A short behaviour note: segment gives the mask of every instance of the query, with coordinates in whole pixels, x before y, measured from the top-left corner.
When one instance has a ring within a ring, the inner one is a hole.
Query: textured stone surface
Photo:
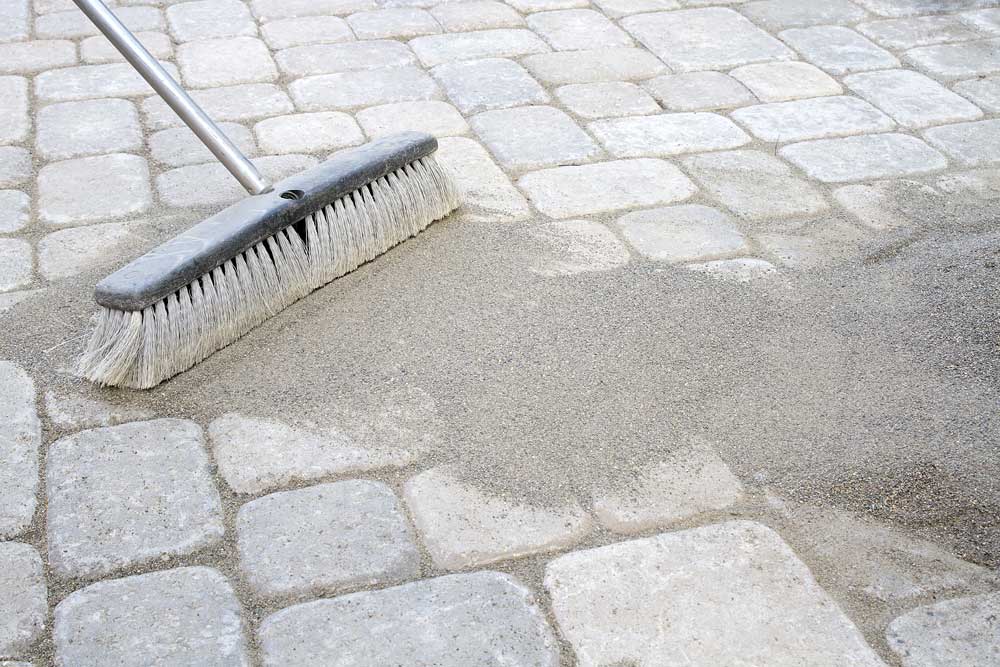
[[[162,419],[84,431],[58,440],[48,448],[46,478],[48,504],[47,536],[50,567],[59,577],[102,576],[127,567],[169,557],[186,555],[218,542],[224,533],[220,498],[212,482],[208,459],[203,448],[201,429],[191,421]]]
[[[212,162],[207,164],[198,164],[181,167],[167,171],[159,175],[156,180],[157,193],[164,204],[175,207],[194,207],[219,206],[237,201],[246,196],[246,191],[220,163]],[[318,159],[311,156],[293,154],[255,158],[253,162],[266,179],[275,182],[293,174],[307,170],[318,163]]]
[[[846,96],[834,96],[759,105],[739,109],[731,113],[732,118],[747,128],[758,138],[768,142],[780,143],[892,130],[896,125],[889,117],[863,100]]]
[[[667,156],[700,151],[725,149],[738,147],[750,142],[750,137],[725,117],[710,113],[676,113],[597,121],[590,123],[589,128],[608,151],[618,157]]]
[[[511,183],[507,176],[494,162],[487,151],[475,141],[464,138],[451,138],[440,140],[437,159],[453,178],[456,185],[463,194],[463,205],[459,212],[463,217],[475,221],[511,221],[524,219],[531,214],[526,200]]]
[[[41,39],[78,38],[99,34],[99,30],[76,8],[69,11],[56,12],[37,17],[34,23],[35,36]],[[115,14],[130,31],[155,30],[164,27],[160,10],[154,7],[135,6],[117,8]]]
[[[377,4],[376,0],[250,0],[251,9],[255,16],[262,21],[292,17],[302,17],[322,15],[346,15],[356,12],[376,9]]]
[[[572,84],[558,88],[555,93],[560,102],[573,113],[588,119],[627,116],[657,113],[662,109],[653,98],[635,84],[624,82],[598,82],[587,84]]]
[[[982,166],[1000,163],[1000,120],[986,120],[977,122],[961,123],[928,129],[923,134],[927,141],[965,166]]]
[[[621,21],[622,26],[659,57],[675,72],[695,71],[709,69],[725,69],[753,62],[790,59],[794,56],[787,47],[742,16],[729,8],[711,7],[668,12],[645,14],[626,18]],[[719,35],[726,35],[724,40],[717,39]]]
[[[745,86],[762,102],[778,102],[806,98],[840,94],[843,90],[838,82],[814,66],[804,62],[777,62],[748,65],[732,70],[729,75],[738,80]]]
[[[0,44],[0,74],[31,74],[45,71],[52,68],[69,66],[77,63],[76,46],[73,42],[65,40],[57,40],[45,41],[38,40],[34,41]]]
[[[878,72],[861,73],[845,77],[844,82],[850,89],[884,111],[905,127],[914,129],[935,125],[979,118],[984,114],[977,107],[958,95],[949,91],[938,83],[920,73],[904,70],[891,70]]]
[[[768,261],[756,258],[738,258],[734,259],[718,260],[706,262],[687,264],[684,268],[719,279],[742,282],[749,282],[777,272],[776,267]]]
[[[215,122],[239,121],[293,112],[294,107],[288,95],[281,89],[271,84],[247,84],[222,88],[190,91],[192,97]],[[142,107],[148,125],[153,129],[161,129],[184,124],[174,112],[157,96],[144,101]]]
[[[873,135],[811,141],[789,145],[779,151],[780,155],[802,169],[811,177],[826,182],[840,182],[866,180],[927,173],[942,169],[948,164],[945,158],[920,140],[907,135],[895,134]]]
[[[36,550],[29,545],[13,542],[0,543],[0,563],[4,564],[0,572],[0,657],[11,657],[25,654],[44,629],[47,613],[47,594],[42,561]]]
[[[152,412],[144,409],[133,409],[107,401],[80,396],[47,391],[44,397],[45,411],[52,424],[58,428],[68,430],[76,430],[106,426],[111,426],[131,421],[150,419],[154,416]]]
[[[834,199],[844,208],[851,213],[864,225],[876,229],[884,229],[910,225],[916,222],[913,212],[903,202],[917,202],[920,196],[931,197],[935,194],[933,189],[918,182],[905,180],[881,181],[870,184],[858,184],[839,187],[833,193]]]
[[[276,117],[260,121],[253,127],[260,150],[265,153],[277,154],[284,153],[312,153],[337,149],[364,143],[364,136],[356,121],[349,115],[338,112],[319,112]]]
[[[23,288],[29,286],[31,282],[33,261],[31,244],[27,241],[16,239],[0,239],[0,293]]]
[[[436,567],[452,570],[468,568],[536,553],[541,553],[567,547],[591,532],[591,518],[575,503],[555,509],[533,507],[515,499],[494,496],[458,479],[450,469],[438,467],[411,478],[404,487],[404,496],[421,539]]]
[[[664,161],[651,159],[637,159],[616,161],[577,167],[561,167],[539,171],[520,178],[518,184],[541,212],[555,218],[566,218],[637,207],[643,207],[680,201],[689,198],[698,188],[674,166]]]
[[[414,38],[409,44],[425,66],[432,67],[449,61],[488,58],[493,57],[508,58],[549,51],[549,47],[536,35],[531,31],[519,29],[497,29],[463,33],[444,34]]]
[[[961,21],[959,17],[950,15],[881,20],[860,24],[854,27],[860,32],[885,48],[904,50],[915,47],[955,41],[974,40],[983,36]]]
[[[23,40],[29,38],[30,17],[29,0],[6,0],[0,7],[0,43]]]
[[[840,26],[818,26],[808,28],[784,30],[779,36],[798,51],[808,61],[833,74],[840,75],[852,72],[898,67],[900,63],[890,52],[886,51],[851,29]]]
[[[30,219],[31,211],[31,199],[26,193],[15,190],[0,190],[0,233],[5,234],[15,232],[27,225]]]
[[[1000,197],[1000,169],[992,168],[982,168],[942,175],[934,184],[937,189],[946,194],[969,195],[984,199],[992,199]]]
[[[949,79],[969,78],[1000,73],[1000,39],[984,40],[919,47],[906,51],[905,60],[909,63],[939,79]]]
[[[663,63],[645,50],[634,48],[614,48],[607,49],[541,54],[526,57],[521,61],[534,76],[544,83],[552,85],[606,81],[621,81],[642,80],[659,74],[665,70]]]
[[[1000,34],[1000,9],[994,8],[989,8],[976,11],[971,11],[963,13],[959,15],[960,20],[988,34]]]
[[[414,462],[420,450],[419,442],[410,441],[408,449],[402,444],[417,426],[416,418],[408,412],[416,407],[404,405],[394,413],[386,413],[380,420],[383,430],[379,432],[375,443],[358,442],[346,431],[332,427],[320,428],[293,427],[277,421],[248,418],[237,413],[227,414],[213,421],[208,428],[214,455],[220,473],[230,487],[238,493],[256,493],[298,482],[311,481],[330,475],[353,473],[389,466],[403,466]]]
[[[31,127],[31,121],[29,117],[28,94],[28,82],[24,77],[12,76],[1,76],[0,81],[0,144],[17,143],[26,141]]]
[[[125,667],[143,667],[154,664],[213,665],[229,667],[243,667],[251,665],[241,624],[241,609],[232,587],[218,571],[204,567],[185,567],[97,583],[70,594],[56,606],[53,632],[56,665],[116,664]]]
[[[953,87],[954,91],[971,100],[984,110],[994,112],[1000,111],[1000,77],[985,77],[956,83]]]
[[[0,187],[9,187],[19,185],[27,180],[32,171],[31,154],[25,149],[18,147],[0,147]]]
[[[346,21],[342,18],[331,16],[312,16],[271,21],[261,26],[261,34],[266,43],[273,49],[283,49],[311,44],[335,43],[355,40],[354,35]]]
[[[518,12],[504,3],[492,0],[474,0],[470,2],[452,3],[446,3],[435,6],[430,11],[447,32],[456,32],[483,30],[501,28],[514,28],[522,26],[526,23]]]
[[[303,597],[399,582],[420,576],[419,556],[409,526],[393,492],[382,483],[353,480],[276,493],[247,503],[240,508],[236,520],[237,542],[242,572],[256,593],[269,597]]]
[[[404,44],[390,40],[359,41],[334,44],[316,44],[294,47],[280,51],[276,57],[282,72],[290,76],[297,77],[322,74],[405,66],[415,64],[416,60],[411,50]]]
[[[661,76],[646,82],[645,86],[667,109],[675,111],[690,111],[722,109],[751,104],[755,101],[754,96],[739,82],[723,73],[707,71]]]
[[[211,162],[216,159],[187,126],[170,128],[156,132],[148,137],[150,151],[154,159],[163,164],[172,167]],[[248,157],[255,157],[257,150],[251,131],[242,125],[228,122],[219,122],[218,126],[229,139]]]
[[[528,26],[543,38],[556,50],[579,50],[599,48],[627,47],[632,45],[632,40],[620,29],[600,13],[589,9],[571,9],[559,11],[543,12],[530,15],[527,20]]]
[[[50,224],[69,225],[139,213],[150,207],[152,203],[147,164],[143,158],[126,154],[112,154],[102,156],[88,157],[49,164],[42,168],[38,176],[39,214],[42,220]]]
[[[817,584],[808,569],[774,531],[754,522],[734,521],[572,553],[551,561],[546,569],[545,582],[560,629],[575,650],[580,667],[593,667],[627,663],[642,667],[666,664],[714,665],[743,663],[775,665],[883,665],[850,621]]]
[[[183,42],[239,36],[257,36],[257,26],[245,4],[237,0],[199,0],[192,2],[183,2],[166,8],[166,15],[171,34],[179,42]]]
[[[47,102],[67,101],[92,98],[113,97],[130,97],[154,94],[152,88],[126,63],[111,63],[98,65],[90,65],[46,71],[34,78],[34,90],[36,101]],[[178,76],[176,68],[170,63],[162,63],[169,74],[176,79]]]
[[[587,0],[508,0],[506,1],[516,9],[524,13],[565,9],[579,8],[587,5]]]
[[[758,0],[741,5],[739,8],[742,13],[756,23],[769,30],[776,31],[788,28],[809,26],[823,24],[851,24],[863,20],[869,16],[866,12],[848,0],[830,0],[820,3],[810,0]]]
[[[368,12],[361,12],[353,14],[348,18],[348,22],[358,39],[406,38],[439,33],[441,29],[436,20],[425,10],[401,7]]]
[[[556,667],[560,664],[557,643],[530,590],[508,575],[490,571],[441,577],[378,591],[361,593],[292,606],[264,619],[259,634],[264,666],[295,664],[304,667],[349,664],[359,667],[382,667],[386,665],[433,665],[437,667],[463,667],[498,664],[513,667]]]
[[[540,246],[540,251],[531,268],[533,272],[549,277],[564,276],[613,270],[628,263],[630,256],[628,249],[608,228],[599,223],[586,220],[568,220],[546,223],[533,229],[532,234]]]
[[[130,226],[118,223],[107,223],[62,230],[46,235],[38,244],[38,267],[42,276],[49,280],[59,280],[92,270],[103,265],[111,268],[109,262],[115,261],[115,251],[131,234]]]
[[[370,139],[409,130],[422,131],[438,137],[466,134],[469,130],[467,122],[454,106],[445,102],[437,101],[418,101],[388,104],[370,107],[357,112],[356,119]]]
[[[676,9],[680,7],[678,0],[594,0],[594,4],[604,11],[609,17],[616,18],[634,14]]]
[[[742,218],[754,220],[764,220],[794,216],[811,216],[825,211],[828,207],[822,193],[811,184],[796,175],[784,162],[765,152],[749,150],[693,155],[682,160],[686,171],[718,201],[731,211]],[[780,191],[781,197],[773,196]]]
[[[0,361],[0,439],[0,448],[4,453],[3,464],[0,468],[0,537],[5,538],[18,534],[30,524],[37,504],[36,495],[38,484],[38,453],[41,441],[41,427],[35,408],[35,388],[31,378],[19,367],[9,361]]]
[[[278,71],[267,47],[261,40],[253,37],[234,37],[226,39],[217,39],[185,43],[180,45],[177,50],[177,60],[184,82],[190,87],[199,88],[274,81],[278,78]]]
[[[986,667],[1000,663],[1000,635],[997,631],[997,623],[1000,616],[1000,592],[983,595],[947,600],[916,608],[891,622],[886,631],[886,639],[890,647],[899,657],[905,667]]]
[[[309,77],[291,83],[290,89],[293,98],[300,109],[308,111],[335,109],[347,109],[396,102],[438,99],[441,95],[438,85],[424,71],[414,67],[401,67],[397,68],[357,72],[349,72]]]
[[[682,205],[635,212],[622,216],[617,222],[625,239],[638,253],[652,260],[676,263],[703,259],[744,250],[745,240],[743,235],[729,216],[716,209],[700,205]]]
[[[42,108],[37,115],[36,150],[41,157],[51,160],[63,159],[87,155],[141,150],[143,145],[142,133],[137,112],[132,102],[119,99],[101,99],[52,104]]]
[[[512,169],[529,169],[552,165],[586,161],[601,154],[600,149],[580,127],[565,113],[552,107],[534,106],[483,112],[470,119],[470,125],[502,165]],[[510,128],[518,128],[518,132],[512,132]]]
[[[83,62],[87,64],[99,64],[119,62],[123,63],[124,59],[114,46],[104,36],[100,35],[86,38],[80,43],[80,52]],[[169,59],[173,56],[173,46],[169,36],[160,32],[139,32],[134,35],[152,56],[160,60]]]
[[[484,59],[443,64],[433,69],[433,75],[441,84],[450,99],[465,115],[488,110],[532,104],[544,104],[550,101],[549,96],[522,66],[511,60],[503,59]]]
[[[660,528],[703,512],[723,509],[740,500],[743,495],[743,487],[727,466],[712,449],[706,446],[695,446],[678,450],[663,461],[642,472],[632,486],[601,494],[594,499],[594,512],[599,522],[610,530],[622,533],[636,533],[655,528]]]

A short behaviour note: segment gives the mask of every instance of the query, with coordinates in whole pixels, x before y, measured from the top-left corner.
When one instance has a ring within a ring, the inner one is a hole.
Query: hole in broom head
[[[304,193],[302,190],[289,190],[281,193],[280,196],[282,198],[292,200],[298,200],[304,197]]]

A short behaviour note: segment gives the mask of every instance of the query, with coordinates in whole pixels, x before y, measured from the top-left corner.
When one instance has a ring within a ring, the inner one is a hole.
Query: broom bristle
[[[140,311],[124,311],[101,307],[96,326],[80,362],[81,373],[96,384],[147,389],[193,366],[312,291],[368,262],[457,208],[459,198],[448,176],[431,156],[423,157],[353,192],[308,216],[301,224],[292,225],[253,246],[160,301]]]

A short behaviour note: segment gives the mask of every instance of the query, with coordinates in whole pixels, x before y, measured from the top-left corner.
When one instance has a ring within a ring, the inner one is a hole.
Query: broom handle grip
[[[159,95],[198,137],[202,142],[242,185],[254,196],[271,190],[271,185],[233,143],[191,98],[101,0],[73,0],[80,9]]]

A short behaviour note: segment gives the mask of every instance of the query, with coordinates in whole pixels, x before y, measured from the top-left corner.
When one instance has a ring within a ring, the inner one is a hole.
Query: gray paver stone
[[[816,27],[784,30],[779,36],[803,55],[805,59],[832,74],[839,75],[861,71],[899,67],[899,61],[889,52],[879,47],[858,33],[848,28],[840,26],[814,26]]]
[[[31,199],[26,193],[15,190],[0,190],[0,233],[5,234],[15,232],[27,225],[30,219],[31,211]]]
[[[401,7],[352,14],[347,20],[358,39],[407,38],[440,33],[441,27],[431,14],[421,9]]]
[[[635,84],[624,82],[597,82],[586,84],[572,84],[558,88],[555,93],[560,102],[575,114],[588,119],[641,115],[661,112],[661,108],[651,96]]]
[[[426,36],[413,39],[408,43],[425,66],[432,67],[450,61],[488,58],[493,57],[513,57],[550,51],[549,47],[536,35],[529,30],[515,29],[496,29],[471,32]]]
[[[467,122],[453,105],[440,101],[416,101],[389,104],[366,108],[356,113],[356,119],[368,136],[372,139],[387,135],[409,130],[426,132],[438,137],[466,134],[469,130]]]
[[[908,213],[900,203],[905,200],[916,201],[919,195],[932,196],[936,193],[932,188],[915,181],[899,180],[895,181],[881,181],[869,184],[858,184],[839,187],[833,193],[833,197],[839,204],[856,217],[863,225],[876,229],[884,229],[910,225],[916,222],[912,212]]]
[[[612,18],[618,18],[629,15],[634,14],[676,9],[680,7],[678,0],[594,0],[594,4]]]
[[[971,100],[984,110],[992,112],[1000,111],[1000,77],[985,77],[956,83],[953,87],[954,91]]]
[[[453,32],[484,30],[502,28],[516,28],[524,25],[525,21],[517,11],[504,3],[492,0],[474,0],[470,2],[452,3],[445,3],[437,5],[429,10],[446,31]]]
[[[924,46],[947,42],[971,40],[982,38],[982,34],[972,29],[955,16],[944,15],[882,20],[859,24],[855,28],[860,32],[885,48],[903,50],[919,46]]]
[[[190,87],[199,88],[274,81],[278,78],[277,68],[266,45],[259,39],[252,37],[235,37],[224,39],[217,39],[184,43],[177,48],[177,61],[185,83]]]
[[[296,77],[322,74],[405,66],[415,64],[416,60],[411,50],[404,44],[390,40],[372,40],[374,41],[351,42],[332,44],[314,44],[289,48],[278,52],[276,59],[283,73]]]
[[[626,241],[642,255],[652,260],[676,263],[698,260],[739,252],[745,249],[745,239],[730,216],[714,208],[692,204],[638,211],[624,215],[617,222]]]
[[[31,243],[25,240],[5,238],[0,238],[0,293],[24,288],[30,285],[32,278],[33,256]]]
[[[44,395],[45,411],[52,423],[58,428],[66,430],[76,430],[106,426],[112,426],[131,421],[151,419],[154,415],[151,411],[143,409],[133,409],[107,401],[77,395],[65,394],[48,391]]]
[[[132,102],[119,99],[101,99],[69,102],[54,104],[43,107],[37,114],[36,148],[40,156],[50,160],[56,160],[88,155],[142,150],[143,138],[136,108]]]
[[[236,526],[240,566],[250,585],[258,594],[269,597],[305,597],[403,581],[420,575],[419,555],[411,532],[397,499],[389,487],[379,482],[352,480],[275,493],[242,505],[237,515]]]
[[[29,116],[28,89],[27,78],[15,76],[1,76],[0,81],[0,144],[19,143],[27,140],[31,127],[31,120]]]
[[[156,161],[171,167],[210,162],[216,159],[187,126],[175,128],[170,128],[156,132],[148,138],[151,154]],[[229,139],[248,157],[253,157],[258,153],[251,131],[243,125],[227,122],[218,122],[218,126]]]
[[[947,161],[942,155],[915,137],[899,134],[880,134],[802,142],[786,146],[779,151],[780,156],[790,161],[805,171],[811,177],[826,182],[848,182],[929,173],[942,169],[947,166]]]
[[[537,13],[529,16],[527,20],[528,26],[542,37],[556,50],[579,50],[599,48],[625,47],[632,46],[633,42],[625,33],[600,13],[589,9],[572,9],[567,10]]]
[[[707,71],[661,76],[646,82],[644,86],[668,109],[675,111],[694,111],[723,109],[755,103],[755,97],[736,80],[724,73]]]
[[[293,82],[290,87],[292,96],[299,108],[308,111],[347,109],[396,102],[439,99],[442,95],[438,86],[422,69],[414,67],[400,67],[358,72],[347,72],[309,77]]]
[[[543,248],[530,270],[537,274],[550,277],[607,271],[621,267],[629,262],[630,254],[626,246],[604,224],[587,220],[564,220],[542,224],[532,229],[532,235]]]
[[[525,13],[577,8],[587,6],[588,0],[507,0],[507,2],[520,12]]]
[[[142,157],[126,154],[111,154],[50,163],[41,169],[38,176],[39,214],[42,220],[51,224],[70,225],[139,213],[149,208],[152,202],[147,164]]]
[[[192,422],[175,419],[159,419],[85,431],[56,440],[48,449],[46,479],[48,503],[47,530],[49,561],[52,570],[60,577],[101,576],[131,566],[147,563],[166,557],[186,555],[218,542],[224,534],[220,496],[213,484],[200,428]]]
[[[856,2],[872,12],[881,16],[894,17],[904,17],[929,13],[972,9],[990,6],[994,0],[856,0]]]
[[[253,127],[261,152],[274,154],[285,153],[311,153],[336,149],[364,143],[364,136],[356,121],[350,115],[338,112],[316,112],[270,118],[259,122]]]
[[[215,122],[240,121],[292,112],[295,108],[288,95],[280,88],[272,84],[246,84],[235,86],[191,91],[192,97]],[[153,129],[161,129],[184,124],[171,109],[158,97],[153,97],[144,101],[142,105],[147,124]]]
[[[80,45],[80,52],[83,62],[87,64],[101,64],[119,62],[123,62],[124,58],[104,35],[85,38]],[[142,31],[134,34],[140,42],[157,60],[171,59],[173,55],[173,45],[169,36],[161,32]]]
[[[908,50],[903,57],[909,63],[937,78],[946,80],[975,77],[1000,73],[1000,38],[975,41],[919,47]]]
[[[490,571],[440,577],[378,591],[366,592],[292,606],[264,619],[259,633],[264,665],[269,667],[293,663],[302,667],[382,667],[388,665],[433,665],[437,667],[469,667],[501,664],[507,667],[558,667],[560,654],[555,639],[530,590],[508,575]]]
[[[522,66],[511,60],[503,59],[484,59],[451,63],[438,66],[431,72],[445,90],[448,96],[463,113],[470,114],[488,110],[531,104],[545,104],[550,100],[549,96]]]
[[[174,207],[194,207],[217,206],[238,201],[246,196],[246,191],[221,164],[214,162],[185,166],[161,173],[156,179],[156,187],[159,197],[166,205]],[[315,157],[291,154],[287,155],[258,157],[252,160],[266,179],[275,182],[293,174],[302,172],[316,165],[318,161]]]
[[[919,607],[897,618],[890,623],[886,631],[886,639],[890,647],[900,658],[904,667],[989,667],[1000,663],[1000,634],[997,630],[1000,617],[1000,592],[947,600]]]
[[[193,2],[185,2],[167,7],[166,14],[171,33],[178,42],[183,42],[239,36],[257,36],[257,26],[245,4],[237,0],[200,0]]]
[[[669,156],[693,152],[734,148],[751,142],[750,137],[724,116],[711,113],[699,112],[667,114],[595,121],[589,124],[589,128],[611,154],[620,157]]]
[[[98,28],[91,23],[82,12],[75,8],[69,11],[54,12],[37,17],[34,23],[35,36],[42,39],[72,39],[100,34]],[[163,20],[161,11],[155,7],[139,6],[117,7],[114,13],[124,25],[132,31],[154,30],[163,29]]]
[[[629,81],[646,79],[661,73],[666,69],[662,62],[644,49],[636,48],[612,48],[583,51],[547,53],[529,56],[520,60],[531,73],[544,83],[552,85],[606,81]]]
[[[26,149],[18,147],[0,147],[0,187],[16,186],[27,181],[32,171],[31,154]]]
[[[356,12],[376,9],[377,4],[376,0],[251,0],[251,8],[255,16],[262,21],[269,21],[273,19],[328,15],[342,16]]]
[[[34,40],[30,41],[0,44],[0,74],[32,74],[45,71],[53,68],[71,66],[77,63],[77,51],[75,43],[67,40]]]
[[[971,195],[983,199],[994,199],[1000,197],[1000,169],[994,168],[983,168],[951,173],[943,175],[936,181],[935,186],[939,191],[948,194]]]
[[[487,151],[478,143],[470,139],[456,137],[441,140],[436,155],[439,162],[452,176],[456,185],[463,194],[463,204],[459,215],[474,221],[513,221],[527,218],[531,213],[525,198],[511,183],[507,176],[494,162]]]
[[[24,40],[28,39],[30,33],[29,28],[31,15],[29,5],[29,0],[6,0],[0,7],[0,43]]]
[[[839,95],[843,89],[837,81],[814,66],[804,62],[774,62],[748,65],[732,70],[729,75],[742,82],[761,102],[778,102],[804,98],[832,95]]]
[[[105,223],[56,231],[44,237],[38,244],[38,262],[39,270],[43,277],[49,280],[57,280],[77,275],[108,264],[115,259],[115,250],[132,235],[129,225],[117,223]]]
[[[1000,120],[994,119],[975,122],[960,123],[932,128],[924,131],[923,135],[927,141],[964,165],[971,166],[983,166],[1000,163]]]
[[[261,26],[261,33],[263,38],[272,49],[283,49],[310,44],[331,43],[350,41],[355,39],[354,35],[346,21],[342,18],[330,16],[311,16],[313,17],[292,18],[268,22]]]
[[[35,408],[35,389],[31,378],[20,368],[11,362],[0,360],[0,447],[4,454],[3,465],[0,465],[0,537],[10,537],[24,530],[31,522],[37,503],[36,496],[38,484],[38,453],[41,442],[41,427]]]
[[[211,665],[221,667],[247,667],[251,664],[242,627],[240,605],[230,584],[218,571],[205,567],[185,567],[97,583],[69,594],[55,609],[54,629],[55,661],[59,667],[82,665],[112,664],[124,667],[145,667],[149,665]]]
[[[867,102],[850,96],[832,96],[766,104],[747,107],[732,112],[732,118],[749,129],[756,136],[764,141],[779,143],[886,131],[895,128],[893,120]]]
[[[502,165],[512,169],[528,169],[546,166],[586,161],[599,155],[602,151],[578,125],[564,112],[549,106],[534,106],[483,112],[470,119],[470,125]],[[510,128],[518,128],[518,132],[512,132]]]
[[[132,97],[153,94],[153,90],[129,64],[123,62],[97,65],[90,65],[45,71],[34,78],[34,89],[36,101],[53,102],[108,97]],[[178,78],[177,70],[172,63],[161,63],[172,77]]]
[[[869,14],[848,0],[830,0],[820,3],[810,0],[759,0],[740,5],[739,10],[754,22],[771,31],[779,31],[787,28],[802,27],[823,24],[852,24],[869,17]]]
[[[4,563],[0,575],[0,657],[15,657],[26,653],[44,629],[47,613],[47,592],[41,558],[34,548],[26,544],[7,542],[0,544],[0,563]]]
[[[905,127],[914,129],[945,123],[975,119],[984,115],[978,108],[963,98],[948,90],[935,81],[919,73],[905,70],[860,73],[845,77],[844,82],[850,89],[884,111]]]

